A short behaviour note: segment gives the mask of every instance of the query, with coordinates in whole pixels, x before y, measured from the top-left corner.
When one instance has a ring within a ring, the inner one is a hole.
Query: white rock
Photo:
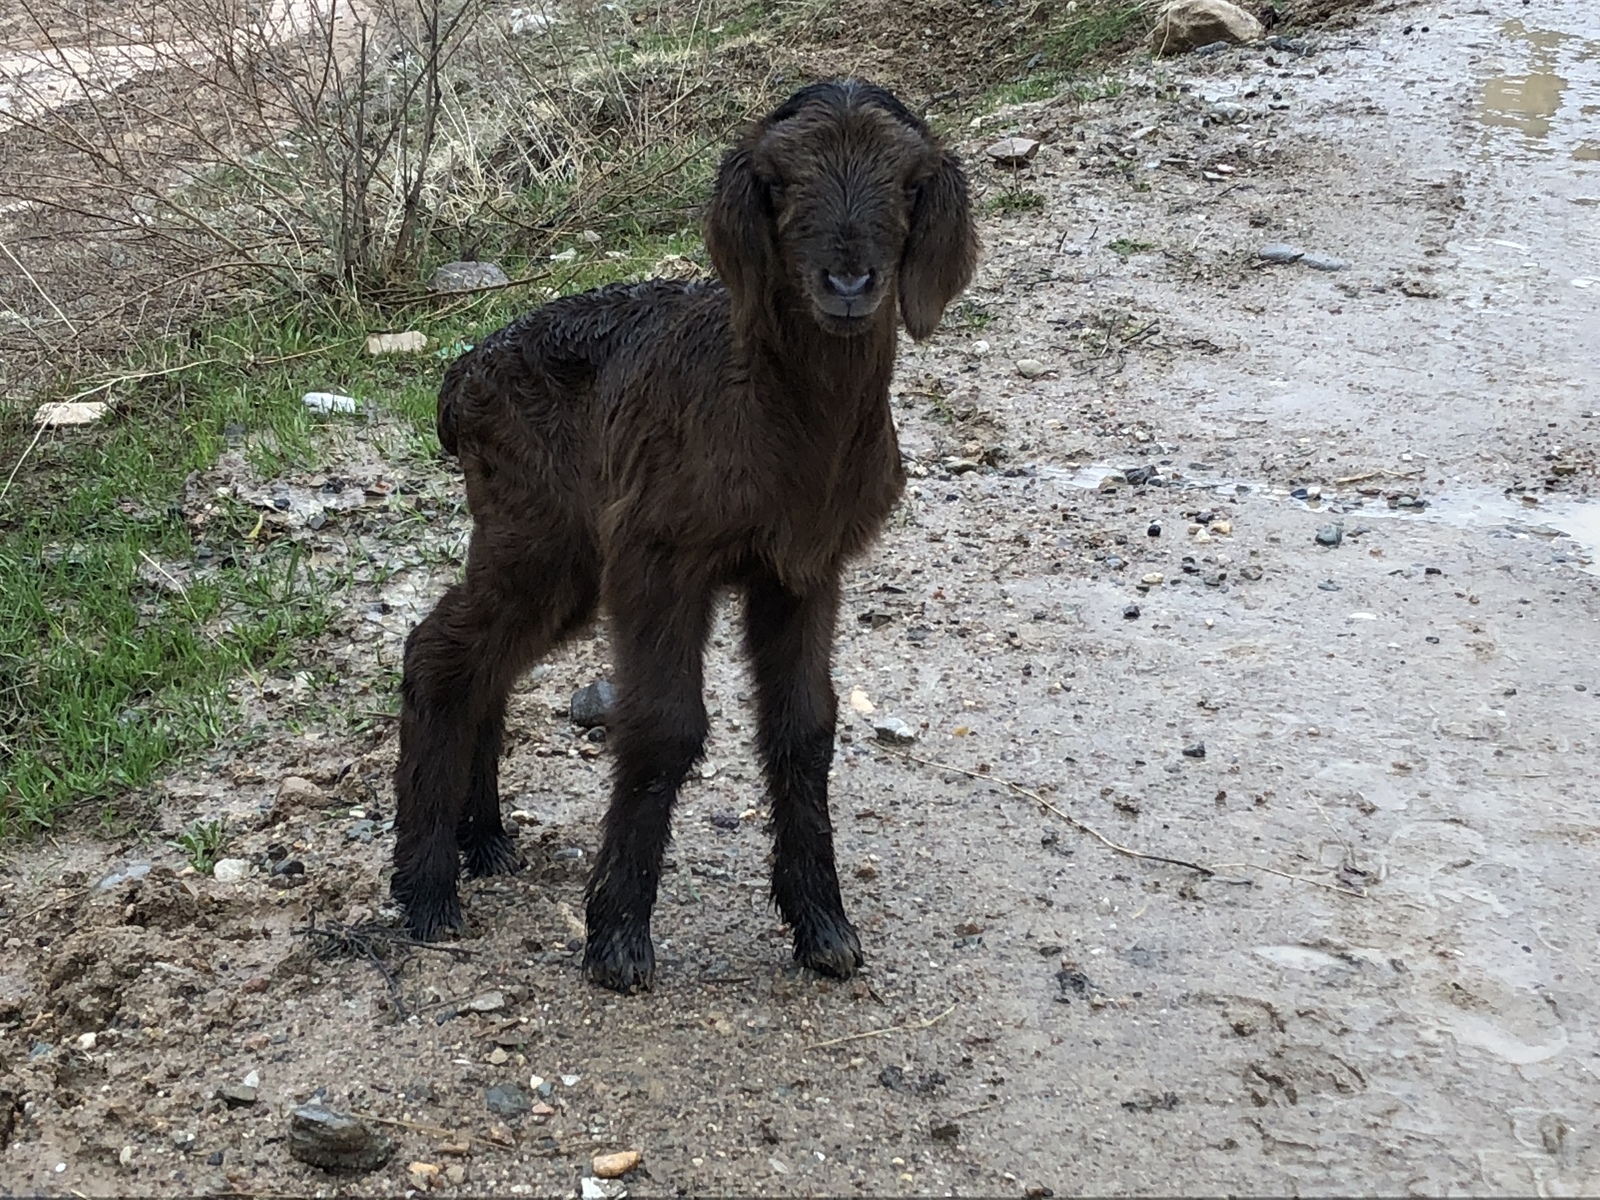
[[[250,873],[250,865],[247,860],[238,858],[224,858],[215,863],[212,874],[218,882],[227,883],[237,883],[247,878]]]
[[[863,689],[855,688],[850,693],[848,702],[851,709],[855,712],[862,715],[870,715],[876,711],[876,707],[871,701]]]
[[[88,425],[98,421],[107,410],[108,406],[105,402],[56,402],[40,405],[34,417],[35,424],[47,428]]]
[[[426,349],[428,342],[427,336],[419,331],[408,331],[400,333],[389,333],[369,335],[366,341],[366,351],[373,356],[396,353],[417,353]]]
[[[251,1070],[243,1079],[243,1086],[251,1088],[258,1088],[260,1085],[260,1079],[259,1072],[255,1070]]]
[[[1152,33],[1151,40],[1152,52],[1158,57],[1176,55],[1221,41],[1237,44],[1255,41],[1265,36],[1260,22],[1248,12],[1227,0],[1174,0],[1163,11]]]
[[[1018,359],[1015,365],[1019,374],[1029,379],[1036,379],[1041,377],[1049,371],[1049,367],[1043,361],[1032,358]]]
[[[74,1040],[74,1047],[80,1051],[87,1052],[95,1048],[97,1041],[97,1036],[95,1032],[90,1031],[80,1035]]]
[[[490,1013],[502,1010],[506,1007],[506,998],[504,993],[500,991],[490,991],[474,997],[462,1005],[462,1010],[481,1013]]]

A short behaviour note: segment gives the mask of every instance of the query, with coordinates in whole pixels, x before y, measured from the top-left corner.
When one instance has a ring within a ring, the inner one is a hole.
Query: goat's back
[[[438,400],[437,426],[440,443],[448,453],[460,454],[463,442],[482,437],[497,440],[509,432],[505,422],[531,418],[542,426],[550,419],[570,418],[594,391],[596,380],[608,366],[648,359],[656,343],[683,341],[671,336],[672,327],[690,321],[699,331],[685,343],[692,353],[704,352],[726,332],[727,294],[720,284],[653,279],[642,282],[613,284],[551,302],[503,326],[455,361],[445,373]]]

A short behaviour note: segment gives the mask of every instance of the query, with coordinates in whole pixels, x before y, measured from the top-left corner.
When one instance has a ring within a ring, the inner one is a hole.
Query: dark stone
[[[585,729],[608,725],[616,701],[615,688],[609,680],[600,680],[583,687],[574,693],[570,702],[569,715],[573,724]]]
[[[512,1084],[502,1084],[486,1089],[485,1096],[486,1105],[491,1112],[501,1116],[510,1117],[523,1115],[531,1110],[531,1102],[521,1089]]]
[[[396,1148],[393,1139],[371,1128],[358,1118],[330,1110],[319,1104],[308,1104],[298,1108],[291,1114],[288,1141],[289,1153],[293,1159],[328,1170],[372,1171],[380,1167],[391,1158]]]

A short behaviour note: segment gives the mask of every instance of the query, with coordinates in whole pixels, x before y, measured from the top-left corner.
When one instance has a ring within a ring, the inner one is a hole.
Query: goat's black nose
[[[872,280],[870,273],[857,276],[839,276],[828,272],[825,277],[828,289],[836,295],[846,299],[860,297],[868,288]]]

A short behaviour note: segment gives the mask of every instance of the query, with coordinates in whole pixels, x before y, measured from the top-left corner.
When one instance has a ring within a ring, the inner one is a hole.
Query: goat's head
[[[724,156],[707,218],[707,248],[733,296],[735,320],[743,325],[776,300],[780,288],[804,303],[823,331],[850,337],[871,328],[882,305],[896,295],[907,331],[919,341],[933,333],[947,304],[967,285],[976,263],[977,245],[966,180],[958,162],[892,94],[873,85],[850,81],[818,84],[802,89],[768,116]]]

